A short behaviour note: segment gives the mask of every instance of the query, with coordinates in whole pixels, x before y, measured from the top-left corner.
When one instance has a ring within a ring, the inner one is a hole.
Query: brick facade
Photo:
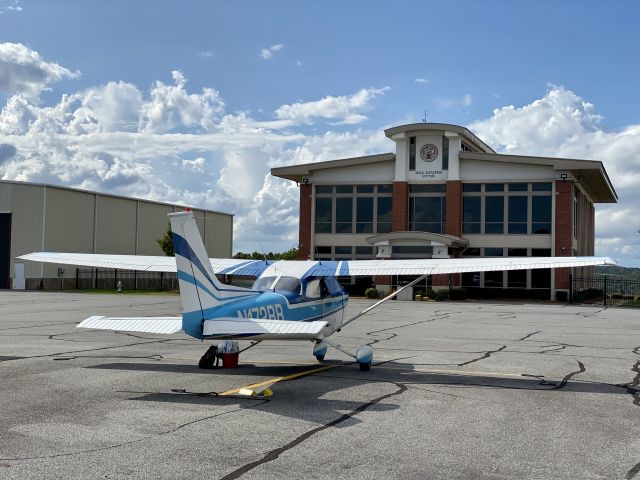
[[[556,256],[572,256],[573,234],[573,182],[560,180],[556,182],[555,215],[555,252],[552,253]],[[568,290],[570,286],[569,282],[571,270],[567,268],[555,269],[555,289]]]
[[[392,214],[392,231],[409,231],[409,184],[405,181],[393,181]]]
[[[300,186],[300,204],[299,208],[300,212],[299,229],[299,250],[298,259],[303,260],[310,259],[311,240],[312,202],[312,185],[302,183]]]

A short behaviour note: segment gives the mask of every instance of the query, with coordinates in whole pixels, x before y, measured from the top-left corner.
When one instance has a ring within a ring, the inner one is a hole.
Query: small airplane
[[[176,257],[36,252],[18,257],[25,260],[49,263],[145,271],[177,272],[183,311],[182,317],[140,317],[132,318],[92,316],[78,324],[79,328],[170,334],[181,332],[201,340],[253,340],[252,344],[243,351],[265,340],[300,340],[314,342],[313,355],[322,362],[330,346],[354,358],[361,370],[369,370],[373,360],[373,351],[370,345],[361,346],[353,354],[329,339],[331,335],[431,274],[569,267],[616,264],[613,259],[602,257],[524,257],[396,260],[280,261],[209,258],[192,213],[188,210],[169,214]],[[335,278],[339,276],[370,276],[375,275],[419,275],[418,278],[350,318],[343,318],[349,297]],[[215,274],[247,275],[257,277],[251,289],[222,283]],[[220,356],[214,344],[201,358],[199,364],[200,368],[211,368]]]

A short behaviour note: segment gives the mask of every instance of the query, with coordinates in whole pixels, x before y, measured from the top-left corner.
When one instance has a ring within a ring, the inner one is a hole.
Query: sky
[[[624,266],[640,266],[640,81],[640,36],[637,32],[640,2],[623,0],[612,4],[587,0],[519,2],[495,1],[255,1],[98,1],[0,0],[0,178],[41,182],[139,197],[234,213],[234,251],[282,251],[298,244],[298,189],[294,183],[269,176],[272,167],[394,151],[394,144],[383,135],[384,128],[423,120],[426,109],[428,121],[465,125],[498,152],[602,160],[619,196],[619,203],[596,206],[596,254],[611,256]]]

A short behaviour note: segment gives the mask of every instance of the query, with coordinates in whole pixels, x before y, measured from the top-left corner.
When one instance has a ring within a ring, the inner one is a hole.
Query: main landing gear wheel
[[[328,347],[327,343],[323,341],[317,341],[314,345],[313,350],[313,354],[318,361],[321,362],[323,361],[326,355]]]
[[[361,371],[368,371],[370,370],[373,358],[373,351],[370,345],[365,345],[358,348],[356,352],[356,361],[358,364]]]
[[[198,367],[202,369],[208,369],[217,368],[219,363],[218,348],[214,345],[209,348],[201,358],[198,363]]]

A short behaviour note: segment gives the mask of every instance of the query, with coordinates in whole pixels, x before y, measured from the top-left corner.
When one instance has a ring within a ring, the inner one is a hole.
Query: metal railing
[[[598,275],[591,277],[576,277],[572,275],[570,278],[570,287],[569,300],[572,305],[582,305],[608,307],[635,308],[640,308],[640,279],[629,277],[610,275]]]

